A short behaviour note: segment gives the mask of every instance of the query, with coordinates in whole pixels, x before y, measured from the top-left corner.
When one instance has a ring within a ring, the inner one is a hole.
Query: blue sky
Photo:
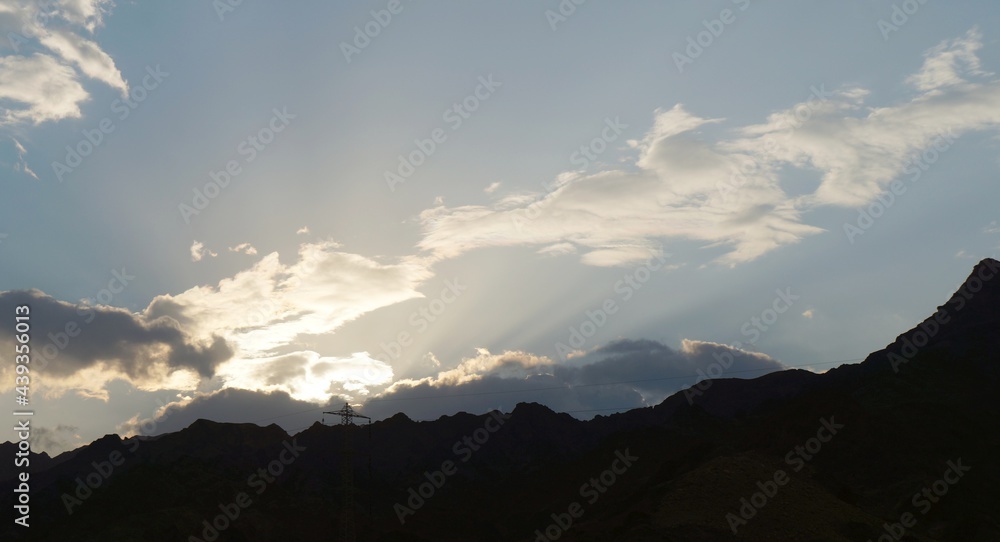
[[[417,419],[535,400],[582,416],[654,403],[692,383],[718,359],[735,354],[726,376],[751,377],[787,365],[822,371],[880,348],[945,302],[977,260],[999,251],[997,134],[1000,123],[1000,13],[992,3],[853,1],[826,4],[758,1],[571,3],[268,2],[143,2],[3,0],[0,8],[0,191],[0,310],[26,302],[35,308],[33,348],[49,361],[33,373],[31,397],[41,431],[35,449],[62,452],[110,432],[171,431],[198,417],[280,424],[291,430],[311,423],[327,403],[349,401],[379,417],[401,410]],[[0,396],[14,403],[13,327],[0,330]],[[81,330],[60,348],[59,334],[72,322]]]

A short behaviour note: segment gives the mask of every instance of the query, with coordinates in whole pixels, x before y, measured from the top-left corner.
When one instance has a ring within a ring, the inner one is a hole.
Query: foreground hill
[[[276,425],[224,424],[201,420],[179,432],[141,440],[108,435],[80,449],[53,458],[39,457],[33,483],[31,529],[0,527],[2,539],[150,541],[227,540],[237,541],[340,540],[353,529],[357,540],[412,541],[434,540],[839,541],[893,540],[1000,541],[1000,462],[995,458],[999,445],[1000,262],[985,259],[935,314],[859,364],[843,366],[821,375],[793,369],[751,380],[716,379],[698,395],[678,393],[657,406],[583,421],[525,402],[510,413],[458,414],[419,424],[400,414],[366,428],[315,425],[292,437]],[[0,481],[3,504],[10,511],[14,481]]]

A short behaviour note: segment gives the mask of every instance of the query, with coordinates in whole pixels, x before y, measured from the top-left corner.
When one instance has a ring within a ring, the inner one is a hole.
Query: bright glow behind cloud
[[[218,333],[236,349],[235,357],[219,367],[217,374],[224,386],[266,391],[285,391],[299,400],[323,401],[333,394],[365,395],[367,387],[387,383],[392,377],[391,367],[360,352],[346,358],[329,357],[305,348],[304,336],[329,334],[347,322],[376,309],[423,295],[415,290],[431,273],[419,260],[407,260],[393,264],[385,264],[357,255],[339,251],[335,242],[301,244],[297,262],[283,265],[277,253],[267,254],[251,267],[213,286],[196,287],[177,295],[155,297],[146,312],[151,317],[170,317],[195,337],[202,338]]]

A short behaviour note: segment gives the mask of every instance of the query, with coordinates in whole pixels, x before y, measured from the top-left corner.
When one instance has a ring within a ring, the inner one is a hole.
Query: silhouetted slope
[[[535,540],[577,504],[579,513],[558,540],[756,541],[805,540],[873,541],[908,514],[915,519],[904,540],[999,540],[1000,469],[994,455],[999,448],[998,352],[1000,343],[1000,263],[985,259],[938,312],[859,364],[843,366],[821,375],[795,369],[748,380],[718,379],[700,388],[691,401],[681,392],[652,407],[581,421],[536,404],[522,403],[511,413],[459,414],[417,423],[400,414],[367,427],[313,426],[292,437],[278,427],[198,421],[181,431],[151,439],[120,439],[113,434],[59,457],[33,456],[31,530],[3,527],[2,539],[188,541],[244,492],[251,501],[217,540],[337,540],[345,510],[353,513],[360,540]],[[121,461],[68,515],[62,499],[114,457]],[[785,482],[732,533],[731,520],[780,471]],[[934,488],[955,463],[970,467],[935,503],[913,500],[925,488]],[[592,484],[625,459],[630,463],[602,492]],[[348,448],[355,490],[348,509],[344,474]],[[12,484],[8,475],[0,490],[9,509]]]

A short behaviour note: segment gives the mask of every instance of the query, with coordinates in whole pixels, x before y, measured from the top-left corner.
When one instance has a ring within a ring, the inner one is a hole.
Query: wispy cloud
[[[923,67],[907,80],[918,93],[899,104],[879,107],[864,105],[870,91],[855,87],[813,91],[820,95],[772,114],[762,123],[730,128],[731,137],[711,138],[702,131],[710,125],[724,126],[724,119],[702,118],[679,105],[655,113],[652,128],[640,139],[629,142],[639,152],[631,167],[590,173],[581,171],[564,172],[544,191],[510,194],[489,205],[437,206],[420,214],[424,234],[418,246],[439,258],[450,258],[479,247],[529,245],[540,246],[543,254],[567,252],[567,243],[577,249],[584,264],[604,266],[633,264],[661,251],[663,244],[676,240],[697,240],[708,246],[729,248],[716,261],[733,266],[823,231],[803,220],[806,213],[820,206],[858,206],[871,202],[893,180],[915,165],[910,161],[943,134],[959,135],[974,130],[996,130],[1000,125],[1000,82],[981,69],[976,53],[982,45],[980,32],[975,28],[958,38],[946,41],[926,52]],[[820,171],[822,183],[811,193],[791,197],[787,191],[790,169]]]
[[[28,165],[25,158],[27,154],[27,151],[23,145],[16,139],[12,137],[11,140],[13,141],[17,155],[17,160],[13,167],[14,171],[21,172],[37,180],[38,180],[38,176]]]
[[[196,262],[201,261],[205,257],[216,257],[218,254],[206,248],[202,242],[194,240],[190,248],[191,261]]]
[[[23,123],[37,124],[47,121],[81,117],[80,104],[89,99],[89,93],[84,89],[81,76],[97,80],[127,95],[128,86],[113,60],[90,36],[101,26],[105,15],[112,4],[109,0],[64,0],[45,4],[29,0],[4,0],[0,5],[0,30],[15,52],[0,58],[0,98],[4,103],[0,108],[0,124]]]
[[[256,255],[258,250],[249,243],[242,243],[227,249],[231,252],[235,252],[244,254],[249,255]]]

